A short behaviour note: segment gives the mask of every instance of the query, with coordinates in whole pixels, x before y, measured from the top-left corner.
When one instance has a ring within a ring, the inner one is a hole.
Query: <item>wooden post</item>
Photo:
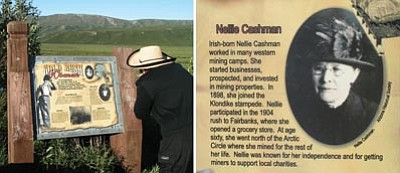
[[[142,126],[141,121],[135,117],[133,109],[136,98],[136,84],[135,86],[136,76],[135,71],[127,65],[127,58],[133,51],[132,49],[124,48],[117,48],[113,50],[113,54],[117,59],[119,80],[120,84],[121,98],[124,121],[125,132],[121,134],[111,136],[110,139],[111,148],[117,156],[117,158],[123,161],[124,167],[130,171],[127,172],[136,173],[141,173],[142,130]]]
[[[27,47],[28,43],[27,38],[27,23],[18,21],[19,22],[10,22],[7,26],[7,30],[10,36],[7,42],[7,100],[8,130],[8,163],[33,163],[33,153],[34,149],[33,144],[33,129],[32,116],[31,101],[30,78],[30,74],[28,66],[28,51]]]

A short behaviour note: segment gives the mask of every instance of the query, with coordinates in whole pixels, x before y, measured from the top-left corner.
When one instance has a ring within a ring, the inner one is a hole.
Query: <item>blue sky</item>
[[[183,20],[181,19],[192,20],[193,18],[193,0],[32,0],[34,6],[38,7],[41,12],[41,16],[45,16],[55,14],[64,14],[68,13],[85,14],[93,14],[106,16],[129,20],[144,19],[176,19]]]

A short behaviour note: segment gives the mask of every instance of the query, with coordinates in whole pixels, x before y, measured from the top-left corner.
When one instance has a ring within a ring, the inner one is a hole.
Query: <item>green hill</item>
[[[42,43],[84,44],[102,44],[125,45],[141,45],[154,44],[174,46],[193,46],[193,20],[161,20],[153,19],[131,20],[125,20],[95,15],[67,14],[60,14],[58,15],[44,16],[40,17],[39,22],[41,29],[40,39]]]

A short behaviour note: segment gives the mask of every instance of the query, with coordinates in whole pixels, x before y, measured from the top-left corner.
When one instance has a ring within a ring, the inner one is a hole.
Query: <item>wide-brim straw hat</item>
[[[134,68],[141,69],[150,69],[154,68],[173,63],[176,59],[176,58],[171,57],[165,53],[161,51],[161,47],[153,45],[155,46],[149,46],[143,47],[135,51],[129,55],[127,62],[128,65]]]

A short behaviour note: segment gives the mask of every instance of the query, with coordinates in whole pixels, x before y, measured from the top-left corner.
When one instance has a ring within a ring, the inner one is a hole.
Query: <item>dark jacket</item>
[[[353,140],[362,134],[368,127],[375,115],[377,110],[377,104],[369,101],[352,92],[350,92],[349,96],[342,105],[334,109],[330,108],[324,104],[314,96],[310,96],[301,102],[295,109],[295,114],[299,123],[308,134],[315,139],[323,143],[333,145],[339,145],[344,144]]]
[[[137,117],[141,119],[151,116],[157,121],[160,126],[162,136],[165,137],[184,129],[191,128],[193,123],[193,76],[185,70],[180,64],[173,63],[152,69],[139,78],[136,83],[137,89],[137,98],[134,110]]]

